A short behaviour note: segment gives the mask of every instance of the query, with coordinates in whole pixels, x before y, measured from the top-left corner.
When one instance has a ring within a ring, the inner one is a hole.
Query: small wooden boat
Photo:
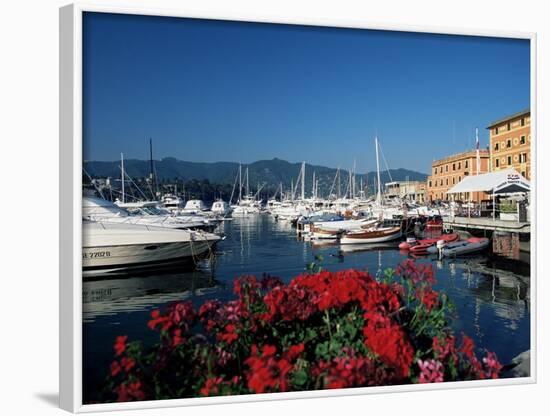
[[[441,250],[441,254],[446,257],[453,256],[468,254],[477,252],[485,250],[489,246],[490,240],[487,238],[482,238],[472,237],[467,240],[450,243],[445,245]]]
[[[402,234],[401,227],[382,227],[378,228],[372,228],[368,230],[352,231],[348,232],[341,237],[340,244],[368,244],[386,242],[401,238]]]
[[[342,231],[338,229],[329,229],[320,227],[313,224],[311,224],[310,227],[310,234],[312,238],[319,239],[337,239],[341,236]]]

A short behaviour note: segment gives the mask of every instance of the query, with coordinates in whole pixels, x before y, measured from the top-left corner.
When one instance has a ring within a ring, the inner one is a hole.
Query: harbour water
[[[232,298],[233,279],[244,274],[260,276],[264,273],[280,277],[285,281],[306,271],[307,265],[316,262],[318,266],[331,271],[350,268],[365,269],[375,275],[407,258],[408,254],[399,251],[396,243],[374,246],[355,246],[341,247],[333,243],[315,244],[297,237],[295,230],[288,222],[277,221],[268,215],[256,215],[225,222],[222,226],[226,238],[218,245],[215,260],[202,262],[197,270],[147,276],[140,276],[103,280],[85,281],[83,287],[83,333],[84,401],[89,402],[96,401],[113,357],[113,343],[117,335],[127,335],[130,341],[139,340],[146,345],[157,340],[157,334],[147,328],[150,312],[172,302],[189,299],[197,305],[214,298],[225,300]],[[439,260],[435,257],[419,258],[418,262],[428,262],[433,264],[437,281],[436,289],[446,292],[456,308],[452,326],[457,334],[463,332],[473,338],[480,352],[486,349],[495,352],[502,363],[507,363],[515,356],[530,348],[530,312],[529,308],[530,288],[529,265],[501,260],[483,255]]]

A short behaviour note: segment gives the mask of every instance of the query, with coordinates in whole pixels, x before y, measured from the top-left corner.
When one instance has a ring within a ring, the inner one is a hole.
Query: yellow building
[[[490,140],[490,167],[491,171],[496,171],[504,169],[513,168],[528,180],[531,180],[531,142],[530,119],[530,110],[528,109],[523,111],[516,113],[491,123],[488,127]]]
[[[462,180],[466,176],[479,174],[488,172],[489,158],[489,152],[485,149],[480,149],[479,153],[480,159],[480,169],[477,173],[477,154],[476,150],[472,150],[452,155],[442,159],[433,161],[432,166],[432,173],[428,178],[428,200],[431,202],[439,200],[460,200],[462,201],[471,200],[479,202],[487,196],[481,192],[477,192],[472,195],[448,195],[447,191]]]

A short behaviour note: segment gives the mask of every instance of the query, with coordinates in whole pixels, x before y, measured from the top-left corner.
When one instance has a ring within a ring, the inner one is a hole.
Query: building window
[[[461,162],[458,162],[458,168],[460,171],[461,167]]]
[[[432,182],[430,179],[429,183],[429,187],[432,187]]]
[[[509,165],[513,164],[512,163],[512,156],[508,156],[507,159],[508,166]]]
[[[521,120],[521,125],[522,127],[525,126],[525,120],[523,117]]]
[[[499,166],[499,159],[495,159],[495,167],[498,168]]]
[[[509,121],[507,124],[507,129],[508,131],[511,130],[511,125]]]
[[[511,139],[508,139],[506,143],[506,147],[508,148],[512,148],[511,147],[512,144]]]
[[[522,135],[520,138],[520,144],[522,145],[526,143],[526,139],[525,135]]]
[[[495,129],[495,134],[498,134],[499,132],[499,130],[497,126]]]
[[[446,178],[446,186],[450,185],[449,184],[449,180],[450,179]]]
[[[454,176],[452,179],[453,186],[455,184],[455,180],[456,180]]]
[[[466,176],[469,176],[469,172],[464,172],[465,177]]]
[[[499,142],[495,143],[494,150],[497,151],[499,150],[499,143],[497,143]]]
[[[440,182],[440,186],[443,186],[443,181],[441,178]]]
[[[519,155],[521,156],[520,157],[519,159],[520,163],[526,163],[527,161],[527,153],[523,153]]]
[[[465,169],[469,168],[468,167],[468,160],[466,160],[465,163]]]
[[[526,172],[524,171],[522,171],[521,174],[523,177],[526,177]]]
[[[458,182],[462,181],[461,180],[461,176],[458,177]]]
[[[456,165],[454,162],[452,166],[453,171],[457,170],[456,169]]]
[[[450,166],[446,165],[445,166],[445,172],[448,172],[448,167]]]

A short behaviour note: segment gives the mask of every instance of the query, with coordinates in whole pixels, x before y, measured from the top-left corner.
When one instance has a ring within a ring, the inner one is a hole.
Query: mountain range
[[[178,181],[206,180],[212,183],[223,184],[234,184],[238,173],[239,164],[234,162],[190,162],[169,157],[154,161],[154,169],[158,183]],[[281,182],[285,189],[289,189],[292,181],[296,182],[301,168],[301,163],[293,163],[277,158],[269,160],[261,160],[242,166],[243,186],[245,170],[248,167],[250,188],[255,190],[258,184],[270,189],[277,188]],[[325,195],[335,182],[336,169],[322,166],[306,164],[306,177],[305,186],[309,194],[313,181],[313,171],[319,181],[319,190]],[[120,161],[84,161],[84,168],[91,177],[116,178],[120,177]],[[427,175],[420,172],[400,168],[380,172],[382,184],[392,181],[426,181]],[[150,172],[150,161],[146,160],[129,159],[124,161],[125,171],[130,177],[137,179],[149,176]],[[360,187],[361,179],[368,188],[372,189],[377,172],[369,172],[364,174],[356,174],[356,187]],[[342,195],[344,193],[349,180],[349,175],[347,171],[341,170],[340,179]],[[337,185],[333,185],[336,193]]]

